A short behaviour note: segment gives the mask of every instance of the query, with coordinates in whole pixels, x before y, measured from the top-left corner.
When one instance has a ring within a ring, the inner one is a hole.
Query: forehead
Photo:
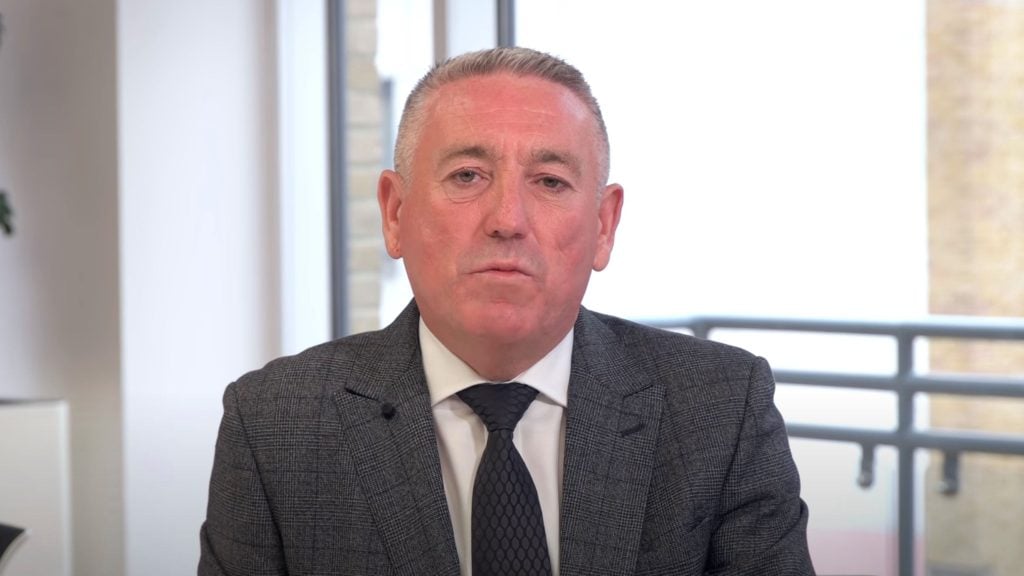
[[[437,140],[488,138],[506,141],[516,138],[541,138],[558,141],[567,146],[579,147],[588,145],[597,155],[597,123],[587,105],[567,87],[547,80],[531,76],[519,76],[502,73],[461,79],[441,86],[431,96],[426,104],[421,137],[435,144]]]
[[[552,114],[565,114],[568,118],[585,119],[590,115],[585,104],[568,88],[560,84],[534,76],[522,76],[505,73],[495,73],[486,75],[472,76],[447,83],[436,90],[431,99],[430,111],[435,113],[454,112],[467,108],[494,108],[499,109],[503,106],[513,106],[534,107]]]

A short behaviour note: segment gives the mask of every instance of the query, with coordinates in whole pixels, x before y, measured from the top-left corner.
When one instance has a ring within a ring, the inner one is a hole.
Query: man
[[[813,575],[806,544],[806,512],[781,417],[772,403],[773,383],[767,363],[735,348],[645,327],[580,308],[590,273],[608,265],[623,201],[623,187],[608,183],[609,147],[600,110],[580,72],[554,57],[521,48],[502,48],[457,57],[435,68],[416,86],[405,107],[396,146],[396,170],[381,173],[378,190],[386,248],[393,258],[403,258],[416,298],[397,320],[382,331],[347,337],[274,362],[228,386],[211,483],[208,517],[201,534],[200,574],[470,574],[648,574]],[[494,413],[507,411],[514,397],[518,413],[494,425]]]

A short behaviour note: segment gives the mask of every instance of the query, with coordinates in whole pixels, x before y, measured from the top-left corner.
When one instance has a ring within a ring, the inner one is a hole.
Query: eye
[[[443,183],[443,190],[450,200],[459,202],[473,199],[477,197],[487,189],[490,177],[478,167],[468,167],[457,169],[449,173]]]
[[[566,182],[558,178],[551,176],[544,176],[538,179],[538,183],[545,188],[552,191],[560,191],[568,187]]]
[[[473,170],[466,169],[455,172],[452,176],[455,181],[461,184],[471,184],[479,179],[479,174]]]

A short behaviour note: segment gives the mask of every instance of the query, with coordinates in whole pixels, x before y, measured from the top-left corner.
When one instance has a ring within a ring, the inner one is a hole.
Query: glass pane
[[[585,73],[605,114],[612,150],[612,178],[627,189],[623,218],[610,268],[594,277],[585,303],[593,309],[642,318],[713,314],[813,317],[904,318],[922,315],[927,307],[926,260],[924,7],[921,2],[828,2],[801,0],[677,3],[637,0],[628,5],[570,0],[517,0],[517,39],[520,44],[561,55]],[[794,439],[793,446],[811,513],[811,550],[820,573],[891,575],[896,571],[896,454],[894,448],[877,449],[874,486],[864,490],[857,485],[861,449],[854,445]],[[886,338],[718,331],[711,336],[737,343],[764,355],[779,367],[888,374],[895,372],[895,345]],[[778,401],[789,421],[890,429],[895,426],[895,398],[893,394],[779,386]],[[565,26],[586,14],[586,26]]]
[[[432,3],[419,0],[378,0],[378,49],[376,65],[383,84],[384,108],[388,132],[384,138],[386,155],[385,165],[392,168],[394,140],[405,100],[417,82],[433,63],[433,20]],[[381,255],[381,298],[380,317],[382,325],[390,323],[408,303],[413,296],[401,261],[393,260],[385,255]]]
[[[611,266],[593,278],[585,303],[592,308],[629,317],[668,317],[698,312],[760,315],[877,318],[924,314],[927,304],[925,236],[925,104],[924,11],[922,2],[789,0],[761,1],[596,3],[584,0],[520,0],[516,2],[517,43],[561,55],[585,72],[603,109],[612,142],[612,179],[626,186],[625,206]]]
[[[856,484],[860,471],[861,449],[856,445],[811,440],[793,439],[790,444],[801,474],[802,494],[810,510],[808,541],[816,571],[821,574],[867,574],[887,576],[896,574],[897,520],[895,502],[897,489],[897,457],[894,449],[884,448],[876,450],[873,483],[866,488]]]

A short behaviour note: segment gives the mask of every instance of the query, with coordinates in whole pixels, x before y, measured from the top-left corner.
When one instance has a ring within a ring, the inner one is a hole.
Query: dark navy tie
[[[458,396],[473,409],[488,429],[488,440],[474,482],[472,508],[472,572],[474,576],[551,575],[551,570],[541,510],[535,486],[524,462],[513,444],[513,432],[521,417],[538,393],[535,389],[520,383],[475,385],[459,392]]]

